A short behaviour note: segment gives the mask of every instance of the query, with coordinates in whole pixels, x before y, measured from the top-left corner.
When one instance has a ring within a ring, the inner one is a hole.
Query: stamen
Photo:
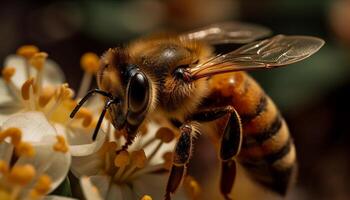
[[[160,141],[159,143],[149,156],[148,161],[149,162],[156,154],[161,147],[163,143],[168,143],[172,141],[175,137],[175,135],[171,129],[164,127],[163,127],[159,129],[158,130],[156,133],[155,138],[159,139]]]
[[[77,98],[78,99],[82,98],[87,92],[91,84],[92,78],[93,78],[93,74],[96,74],[98,70],[100,65],[99,62],[99,58],[96,54],[92,53],[85,53],[81,58],[81,59],[80,63],[85,72],[82,80],[80,86]]]
[[[5,162],[7,161],[1,160],[0,161],[0,173],[4,175],[5,174],[7,174],[9,170],[9,165]]]
[[[35,154],[35,150],[31,144],[27,142],[20,142],[19,145],[16,146],[15,151],[18,156],[22,156],[33,157]]]
[[[31,192],[31,196],[34,197],[39,197],[45,195],[51,188],[52,183],[52,179],[47,175],[44,175],[40,176],[37,182],[37,183],[34,188]]]
[[[172,166],[173,158],[173,152],[167,152],[163,154],[163,161],[164,159],[163,167],[168,170],[170,170]]]
[[[138,168],[143,168],[146,164],[147,158],[145,153],[143,149],[135,151],[133,151],[131,155],[131,161],[132,165],[137,167]]]
[[[148,195],[144,195],[140,200],[152,200],[152,197]]]
[[[14,127],[10,127],[12,128],[9,128],[1,132],[0,133],[0,142],[2,142],[6,137],[10,137],[11,139],[11,143],[15,146],[17,146],[21,141],[22,133],[20,129]]]
[[[118,181],[122,176],[124,171],[125,171],[125,167],[129,164],[130,160],[130,157],[129,152],[125,151],[121,151],[115,158],[114,163],[115,166],[119,168],[117,171],[117,172],[114,177],[114,180]]]
[[[27,80],[27,82],[26,80],[22,86],[21,90],[22,98],[25,100],[29,100],[30,96],[30,87],[33,86],[34,82],[34,78],[31,78]]]
[[[69,88],[67,83],[63,83],[65,84],[61,84],[58,88],[56,88],[55,92],[55,96],[56,100],[54,105],[51,107],[47,113],[47,117],[50,118],[50,117],[55,110],[61,105],[62,101],[68,100],[72,100],[71,99],[74,94],[73,90]]]
[[[8,176],[8,178],[9,182],[23,186],[27,185],[34,177],[36,173],[35,170],[35,169],[32,165],[26,164],[27,165],[16,166],[12,167],[12,168]]]
[[[3,78],[7,83],[11,81],[12,76],[15,74],[16,70],[14,67],[4,67],[2,71],[2,76]]]
[[[29,63],[35,68],[39,71],[41,71],[43,69],[46,59],[48,55],[47,53],[43,52],[38,52],[40,53],[36,53],[30,58]]]
[[[128,165],[130,160],[130,156],[128,152],[126,151],[121,151],[115,158],[114,163],[116,167],[124,167]]]
[[[94,74],[98,71],[100,65],[99,62],[99,58],[95,53],[87,52],[89,53],[86,53],[81,57],[81,61],[80,62],[81,66],[85,71],[89,73]]]
[[[48,86],[44,88],[43,89],[40,94],[38,101],[38,103],[41,108],[45,107],[52,98],[54,96],[55,92],[54,88],[52,86]]]
[[[123,180],[127,179],[137,168],[144,168],[147,163],[147,158],[145,153],[143,149],[135,151],[134,150],[131,154],[131,166],[123,175],[120,179]]]
[[[161,140],[162,142],[167,143],[171,142],[175,137],[175,136],[174,132],[170,129],[166,127],[161,127],[156,133],[156,138]]]
[[[24,45],[17,49],[16,54],[24,57],[28,59],[35,55],[35,54],[40,51],[39,50],[36,46],[32,45]]]
[[[57,143],[54,144],[53,149],[56,151],[64,153],[68,152],[68,148],[69,149],[66,141],[64,137],[60,135],[57,135],[56,138],[57,139]]]
[[[187,176],[184,181],[184,187],[186,192],[191,199],[198,199],[201,192],[201,189],[198,183],[193,177],[189,176]]]
[[[82,123],[84,127],[88,127],[92,122],[93,118],[93,116],[90,110],[86,108],[82,107],[77,113],[76,115],[76,119],[83,119],[83,123]]]

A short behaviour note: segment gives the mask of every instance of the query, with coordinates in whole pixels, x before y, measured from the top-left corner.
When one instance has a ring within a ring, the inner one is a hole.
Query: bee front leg
[[[220,118],[228,115],[228,119],[225,126],[224,131],[221,137],[220,154],[221,164],[221,170],[220,189],[223,196],[227,199],[231,199],[229,195],[232,189],[236,175],[236,161],[233,159],[239,154],[242,142],[242,126],[240,118],[236,110],[231,106],[225,106],[227,107],[222,107],[207,109],[198,112],[192,115],[192,119],[201,122],[206,122],[213,121]]]
[[[174,155],[173,159],[173,163],[167,185],[166,189],[165,200],[170,200],[171,198],[171,194],[173,194],[181,183],[183,179],[186,172],[186,166],[189,161],[192,151],[192,141],[194,133],[194,129],[192,125],[189,123],[184,123],[180,128],[181,135],[180,136],[175,147]]]

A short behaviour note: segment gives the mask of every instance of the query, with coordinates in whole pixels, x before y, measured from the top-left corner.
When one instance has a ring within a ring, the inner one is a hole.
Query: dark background
[[[19,46],[25,44],[35,44],[48,53],[62,68],[70,85],[77,89],[83,73],[79,65],[80,56],[85,52],[90,51],[102,54],[104,50],[124,43],[131,39],[157,31],[184,31],[219,21],[236,20],[260,24],[271,28],[274,33],[312,35],[325,39],[326,45],[315,55],[305,61],[276,70],[255,72],[253,74],[280,108],[288,123],[297,147],[299,163],[299,176],[297,188],[289,199],[350,199],[350,158],[349,153],[350,147],[349,108],[350,76],[350,0],[243,0],[239,1],[221,0],[193,0],[97,1],[48,1],[2,1],[0,8],[0,62],[8,55],[14,53]]]

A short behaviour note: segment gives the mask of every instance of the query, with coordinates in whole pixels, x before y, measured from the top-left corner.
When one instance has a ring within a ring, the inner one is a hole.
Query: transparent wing
[[[180,35],[181,38],[189,39],[194,40],[201,40],[211,44],[238,43],[241,44],[248,43],[267,36],[271,34],[271,30],[262,26],[257,25],[253,24],[234,22],[226,22],[214,24]]]
[[[264,68],[272,68],[286,65],[300,61],[308,57],[318,51],[324,44],[323,40],[315,37],[305,36],[292,36],[278,35],[271,38],[247,44],[236,50],[223,55],[219,55],[210,59],[207,61],[196,66],[186,69],[194,79],[205,77],[216,74],[244,70],[248,70]]]

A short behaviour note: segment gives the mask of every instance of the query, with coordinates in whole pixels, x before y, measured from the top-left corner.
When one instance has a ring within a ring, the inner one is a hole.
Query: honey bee
[[[165,192],[165,199],[169,200],[180,184],[186,172],[186,166],[189,161],[193,147],[194,136],[198,133],[206,132],[217,139],[221,170],[220,190],[224,198],[228,199],[235,180],[237,161],[244,166],[254,179],[274,191],[284,195],[295,175],[296,165],[296,155],[294,143],[289,133],[286,123],[273,102],[265,93],[256,81],[243,71],[274,68],[287,65],[303,60],[318,51],[324,44],[323,40],[315,37],[278,35],[264,40],[254,41],[270,34],[270,30],[261,26],[242,23],[218,23],[185,34],[154,37],[148,37],[130,43],[127,47],[110,49],[101,57],[101,67],[97,75],[98,89],[91,90],[79,103],[71,114],[72,118],[90,96],[97,93],[107,97],[105,105],[93,134],[93,139],[95,139],[107,109],[111,117],[111,121],[117,130],[126,130],[126,143],[120,148],[125,151],[132,143],[143,123],[159,113],[181,131],[174,150],[173,162]],[[248,43],[237,49],[225,54],[214,55],[212,51],[212,45],[225,43]]]

